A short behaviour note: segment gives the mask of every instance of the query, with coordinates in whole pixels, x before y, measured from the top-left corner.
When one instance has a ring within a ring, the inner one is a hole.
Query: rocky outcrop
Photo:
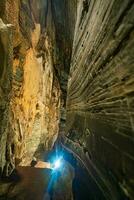
[[[90,1],[86,0],[84,1],[79,1],[77,12],[77,18],[73,48],[72,62],[68,88],[67,115],[67,137],[73,141],[73,150],[83,158],[84,155],[88,157],[87,167],[90,168],[90,171],[104,192],[108,191],[109,198],[114,199],[124,199],[116,195],[114,187],[120,189],[132,200],[134,196],[133,190],[134,176],[133,170],[134,164],[134,142],[133,138],[134,126],[133,105],[134,99],[134,35],[134,6],[133,1],[114,1],[116,0],[108,1]],[[101,180],[97,180],[99,176]]]
[[[30,167],[19,167],[17,168],[17,172],[19,176],[14,182],[10,183],[6,183],[2,184],[0,182],[0,199],[7,200],[5,199],[12,200],[10,199],[15,200],[15,199],[20,200],[24,200],[28,199],[33,200],[39,200],[46,199],[44,200],[50,199],[51,196],[54,200],[63,200],[63,199],[67,200],[71,200],[73,199],[72,194],[72,181],[74,174],[73,169],[69,164],[64,162],[64,164],[60,173],[52,172],[53,171],[49,169],[45,169]]]
[[[9,175],[16,165],[28,165],[34,156],[40,157],[43,152],[52,148],[59,131],[59,122],[65,112],[66,88],[67,84],[72,46],[72,42],[74,22],[73,21],[73,26],[68,26],[68,30],[66,30],[67,25],[69,24],[68,13],[71,9],[71,2],[67,3],[62,0],[60,4],[55,1],[43,0],[38,1],[32,0],[28,1],[20,0],[2,0],[0,7],[0,17],[5,23],[0,25],[0,44],[1,58],[2,62],[0,66],[1,71],[0,88],[0,93],[1,97],[0,102],[0,114],[1,120],[0,145],[1,149],[0,162],[0,167],[4,174]],[[8,25],[4,24],[11,24],[12,28]],[[60,115],[60,110],[64,113]]]
[[[13,53],[12,48],[13,50],[12,37],[12,25],[8,24],[9,25],[5,25],[1,19],[0,20],[0,58],[1,62],[0,67],[0,152],[1,150],[0,159],[0,165],[1,171],[3,170],[6,163],[8,164],[10,163],[10,167],[12,168],[13,163],[11,163],[10,162],[8,157],[7,156],[7,149],[6,147],[9,134],[9,130],[10,124],[8,118],[9,120],[10,104],[11,93],[12,81],[12,70],[10,66],[12,65],[12,59]]]

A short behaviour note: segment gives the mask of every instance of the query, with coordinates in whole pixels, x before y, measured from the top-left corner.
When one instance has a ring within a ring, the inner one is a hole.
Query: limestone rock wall
[[[58,79],[54,71],[53,52],[52,42],[53,43],[55,36],[54,24],[51,16],[49,19],[48,15],[51,15],[51,8],[47,1],[10,0],[3,0],[0,4],[0,16],[2,20],[0,22],[0,153],[0,169],[7,175],[9,175],[16,165],[28,165],[34,156],[39,157],[44,150],[51,149],[57,137],[59,126],[60,103],[61,91]],[[48,29],[53,33],[51,37],[48,34]]]
[[[6,158],[6,154],[7,148],[6,149],[8,134],[9,136],[9,130],[10,124],[8,118],[9,118],[10,106],[11,89],[12,83],[12,78],[11,80],[12,74],[12,68],[9,66],[12,66],[13,47],[12,38],[12,26],[11,24],[5,25],[1,19],[0,20],[0,58],[1,62],[0,67],[0,134],[0,155],[0,162],[1,172],[4,168],[5,164],[9,162],[9,160],[10,159]],[[12,163],[9,164],[11,165],[10,167],[12,168]]]
[[[33,156],[40,157],[44,150],[48,150],[51,149],[57,137],[59,130],[59,123],[62,122],[64,127],[65,121],[65,116],[66,94],[72,47],[76,14],[76,1],[66,0],[55,1],[49,0],[1,0],[0,7],[0,19],[2,19],[4,24],[0,28],[1,39],[0,42],[0,68],[1,72],[0,79],[0,116],[2,120],[0,126],[1,130],[0,135],[0,146],[2,153],[0,156],[0,169],[5,172],[4,174],[9,175],[16,165],[28,165],[33,157]],[[11,24],[11,28],[6,24]],[[3,30],[7,33],[4,35]]]
[[[90,163],[89,168],[92,164],[94,170],[93,177],[97,180],[97,175],[108,189],[109,191],[112,186],[118,187],[132,200],[134,196],[133,190],[134,186],[134,175],[133,171],[134,163],[134,96],[134,2],[130,0],[126,1],[127,0],[104,0],[90,1],[86,0],[84,1],[79,1],[77,9],[77,17],[73,47],[72,61],[68,87],[67,114],[67,137],[73,141],[75,149],[81,149],[85,155],[87,155]],[[112,188],[109,192],[111,195],[111,199],[120,199],[115,197]],[[103,188],[101,183],[99,187]]]

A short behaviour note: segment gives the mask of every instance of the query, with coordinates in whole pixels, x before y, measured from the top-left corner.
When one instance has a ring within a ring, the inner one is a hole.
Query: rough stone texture
[[[6,175],[9,175],[15,166],[19,164],[28,165],[33,157],[34,156],[39,157],[41,153],[45,150],[51,149],[57,137],[59,129],[60,113],[61,102],[64,111],[66,90],[69,68],[69,63],[71,52],[72,36],[69,35],[70,29],[66,31],[68,15],[68,9],[66,10],[65,1],[61,1],[61,4],[47,0],[46,1],[42,0],[38,1],[32,0],[2,0],[0,4],[0,16],[3,20],[5,24],[12,24],[13,28],[12,40],[8,25],[1,25],[0,30],[0,49],[1,53],[0,74],[0,114],[1,122],[0,126],[1,130],[0,135],[0,151],[2,152],[0,155],[0,167],[3,172],[3,167]],[[5,36],[3,36],[3,30],[5,30]],[[73,30],[73,26],[71,26],[71,30]],[[71,8],[69,4],[69,9]]]
[[[66,118],[66,96],[67,98],[67,133],[64,145],[69,148],[78,155],[83,162],[92,178],[96,183],[102,192],[106,199],[116,200],[129,198],[133,200],[134,176],[133,170],[134,164],[134,114],[133,110],[134,96],[134,7],[133,0],[100,0],[96,1],[92,0],[24,0],[1,0],[0,7],[0,17],[3,21],[0,20],[0,153],[0,169],[5,175],[9,175],[17,164],[28,165],[33,156],[40,157],[45,150],[51,149],[57,137],[59,130],[63,131],[65,126]],[[72,61],[67,94],[67,85],[71,56],[72,54]]]
[[[10,110],[10,99],[11,95],[12,75],[12,70],[10,67],[12,64],[12,57],[13,53],[12,48],[13,47],[12,40],[12,26],[10,25],[5,25],[1,19],[0,20],[0,61],[1,59],[0,68],[0,170],[3,170],[6,163],[11,165],[9,167],[13,168],[12,167],[13,163],[10,163],[10,159],[8,158],[7,157],[7,150],[6,145],[7,139],[9,135],[9,130],[10,124],[8,118]]]
[[[5,98],[7,112],[6,117],[6,123],[2,122],[0,126],[2,130],[0,135],[2,139],[0,145],[3,153],[0,156],[0,167],[3,172],[3,167],[6,175],[9,175],[15,166],[19,164],[24,165],[28,165],[33,157],[34,156],[40,157],[44,150],[48,150],[51,149],[57,137],[59,130],[59,122],[61,121],[64,127],[65,121],[65,106],[68,75],[69,73],[71,55],[75,22],[76,1],[70,1],[62,0],[58,1],[44,0],[1,0],[0,7],[0,16],[5,24],[12,24],[13,28],[12,40],[9,38],[8,44],[3,47],[3,41],[1,43],[1,61],[0,65],[1,75],[0,80],[1,88],[7,87],[7,92],[5,89],[4,92],[5,97],[1,94],[0,106],[3,103],[3,99]],[[12,61],[5,70],[5,78],[8,77],[8,81],[4,82],[2,73],[8,59]],[[5,114],[3,106],[0,113],[1,119],[4,120]],[[12,51],[13,54],[6,52],[3,48],[8,48],[9,45],[10,47],[8,51]],[[7,73],[10,70],[12,74]],[[6,36],[10,38],[10,34]]]
[[[134,99],[134,2],[130,0],[126,1],[105,0],[91,1],[85,0],[87,1],[79,1],[78,5],[76,26],[73,47],[73,51],[71,69],[68,87],[67,116],[67,135],[74,143],[74,151],[77,150],[76,146],[88,155],[90,162],[95,170],[94,177],[97,181],[97,175],[101,178],[100,186],[102,186],[102,182],[105,184],[106,188],[111,188],[109,198],[114,199],[120,199],[115,196],[111,185],[118,187],[132,200],[134,196],[133,190],[134,186],[134,175],[133,171],[134,165],[134,113],[133,109]],[[80,155],[82,153],[76,152]]]

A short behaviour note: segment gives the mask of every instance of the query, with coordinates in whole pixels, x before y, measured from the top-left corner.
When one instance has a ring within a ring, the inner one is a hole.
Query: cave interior
[[[0,0],[0,7],[0,200],[134,200],[134,0]]]

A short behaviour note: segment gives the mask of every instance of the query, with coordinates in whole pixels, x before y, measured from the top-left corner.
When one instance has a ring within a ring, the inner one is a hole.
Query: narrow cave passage
[[[7,0],[1,0],[0,5],[0,200],[98,200],[134,200],[134,195],[134,81],[134,0],[128,0]]]

